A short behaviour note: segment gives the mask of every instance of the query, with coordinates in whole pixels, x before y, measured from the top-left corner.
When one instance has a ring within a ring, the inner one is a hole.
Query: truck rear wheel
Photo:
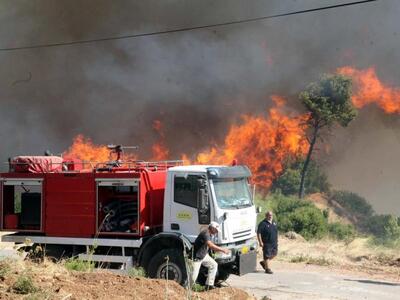
[[[183,254],[179,251],[175,249],[166,249],[157,253],[150,262],[148,268],[148,275],[152,278],[157,278],[164,279],[173,280],[177,282],[182,285],[184,285],[187,279],[187,274]]]

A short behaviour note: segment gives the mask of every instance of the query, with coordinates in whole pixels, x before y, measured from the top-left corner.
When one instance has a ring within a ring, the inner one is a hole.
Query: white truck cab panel
[[[256,212],[248,186],[248,178],[251,174],[247,167],[243,166],[228,167],[224,166],[180,166],[168,169],[167,182],[164,203],[164,231],[177,231],[184,234],[193,242],[202,228],[206,228],[210,221],[216,221],[222,226],[215,243],[220,244],[229,244],[255,238]]]

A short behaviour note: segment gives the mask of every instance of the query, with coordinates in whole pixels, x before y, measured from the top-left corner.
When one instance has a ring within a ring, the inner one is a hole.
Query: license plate
[[[242,247],[241,252],[241,254],[247,254],[249,252],[249,248],[247,246],[243,246],[245,247]]]

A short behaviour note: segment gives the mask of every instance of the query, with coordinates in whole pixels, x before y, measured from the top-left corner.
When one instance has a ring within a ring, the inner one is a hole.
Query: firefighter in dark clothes
[[[270,268],[270,261],[277,255],[278,249],[278,231],[276,222],[273,221],[273,215],[272,211],[267,211],[264,220],[260,222],[258,226],[257,235],[259,245],[263,250],[263,258],[264,260],[260,262],[261,265],[267,274],[274,274]]]

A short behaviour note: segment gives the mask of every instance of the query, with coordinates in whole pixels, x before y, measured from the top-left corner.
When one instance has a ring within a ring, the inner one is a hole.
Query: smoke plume
[[[182,153],[195,154],[214,145],[222,144],[231,125],[240,121],[242,114],[257,116],[264,113],[273,105],[269,97],[275,93],[288,99],[288,105],[302,112],[297,99],[298,92],[322,73],[333,72],[339,67],[348,65],[363,69],[374,66],[380,78],[392,86],[400,86],[398,64],[400,57],[398,36],[400,3],[394,0],[369,4],[246,24],[132,39],[0,53],[1,68],[0,73],[0,157],[3,162],[10,156],[22,154],[40,154],[47,149],[59,154],[67,149],[76,135],[83,134],[99,144],[117,143],[141,146],[137,154],[144,159],[152,155],[152,147],[161,135],[152,127],[156,119],[163,124],[163,144],[169,151],[170,158],[179,158]],[[318,1],[205,0],[137,1],[9,1],[0,2],[0,46],[5,47],[80,40],[201,25],[310,8],[322,4]],[[363,107],[358,118],[347,130],[335,129],[330,139],[331,151],[329,156],[320,158],[336,187],[347,188],[366,196],[380,212],[392,212],[397,208],[398,180],[395,175],[398,168],[396,156],[400,149],[399,130],[399,116],[389,116],[374,108]],[[377,174],[377,164],[385,176]],[[347,1],[328,1],[330,5]]]

